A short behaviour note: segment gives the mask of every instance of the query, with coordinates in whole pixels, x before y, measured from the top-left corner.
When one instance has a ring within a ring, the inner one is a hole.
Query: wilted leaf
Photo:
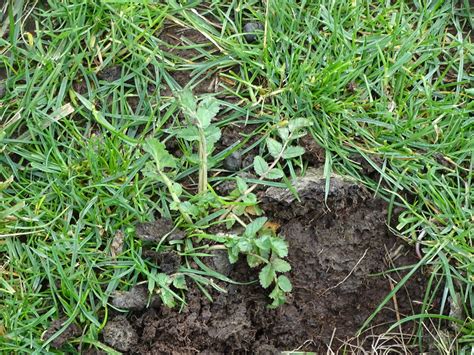
[[[115,259],[118,255],[122,253],[123,249],[124,234],[121,230],[117,230],[111,244],[110,249],[110,253],[112,258]]]
[[[281,224],[277,222],[273,221],[267,221],[264,226],[265,228],[270,230],[274,233],[276,234],[276,233],[281,226]]]

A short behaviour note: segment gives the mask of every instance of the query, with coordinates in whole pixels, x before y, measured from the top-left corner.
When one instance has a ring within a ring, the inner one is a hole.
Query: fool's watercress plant
[[[229,237],[225,244],[228,250],[229,259],[231,263],[235,263],[238,259],[240,254],[246,255],[247,264],[252,268],[263,266],[259,273],[259,280],[262,287],[266,289],[273,284],[275,286],[269,296],[273,300],[269,308],[276,308],[285,302],[286,298],[286,294],[292,290],[292,286],[290,280],[283,274],[291,270],[290,264],[285,259],[288,254],[288,246],[285,240],[276,234],[270,229],[264,227],[267,221],[267,217],[259,217],[246,226],[244,233],[239,236],[233,236]]]
[[[170,209],[179,212],[189,227],[200,218],[206,219],[222,206],[220,198],[212,191],[208,191],[207,181],[208,165],[208,155],[213,152],[214,144],[221,138],[221,131],[212,121],[221,107],[216,99],[209,97],[197,101],[188,89],[178,94],[178,99],[187,122],[187,126],[176,131],[176,137],[192,142],[198,142],[199,166],[199,194],[183,197],[183,187],[172,179],[177,167],[177,159],[167,151],[163,143],[153,138],[146,140],[144,148],[154,159],[153,169],[148,163],[147,175],[154,177],[165,185],[171,197]],[[248,265],[252,268],[260,267],[259,280],[262,287],[266,289],[273,285],[273,289],[269,296],[272,300],[271,308],[277,307],[285,302],[287,293],[292,291],[291,281],[283,274],[291,270],[291,266],[285,259],[288,253],[287,243],[270,228],[266,227],[267,217],[259,217],[247,225],[238,217],[244,215],[258,216],[263,213],[258,207],[257,196],[252,192],[257,185],[249,187],[242,178],[236,177],[237,187],[229,197],[234,198],[231,209],[233,217],[226,221],[229,229],[237,219],[246,228],[241,236],[227,236],[222,239],[215,236],[209,239],[221,242],[227,250],[230,262],[235,263],[241,254],[245,255]],[[303,154],[305,149],[291,143],[304,134],[301,129],[309,125],[307,120],[299,119],[294,123],[290,122],[287,126],[278,128],[280,141],[268,137],[267,148],[274,161],[269,165],[260,155],[254,159],[254,168],[261,179],[278,179],[284,176],[283,171],[275,166],[283,159],[292,159]],[[152,289],[159,285],[160,294],[165,304],[172,307],[176,297],[170,286],[180,289],[173,281],[178,274],[169,277],[164,274],[159,274],[149,285]],[[185,242],[186,250],[194,250],[193,241],[189,239]]]

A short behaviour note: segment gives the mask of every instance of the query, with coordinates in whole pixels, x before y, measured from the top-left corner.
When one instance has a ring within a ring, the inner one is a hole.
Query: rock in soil
[[[189,291],[186,296],[187,305],[182,312],[164,307],[137,313],[131,325],[142,338],[134,353],[259,353],[285,351],[298,348],[302,351],[326,352],[330,343],[335,350],[343,342],[353,337],[360,327],[407,271],[390,274],[392,280],[375,275],[390,268],[415,264],[417,260],[414,252],[389,233],[386,225],[387,205],[379,199],[374,199],[368,191],[354,181],[335,175],[331,177],[328,198],[325,204],[325,180],[320,171],[312,171],[293,183],[299,194],[299,200],[288,190],[269,187],[263,197],[262,206],[270,220],[282,225],[280,234],[289,242],[289,260],[292,266],[289,276],[293,284],[293,290],[286,304],[275,310],[268,309],[268,290],[263,290],[258,284],[244,285],[226,285],[228,293],[216,293],[209,289],[214,299],[212,304],[192,282],[188,283]],[[406,285],[406,289],[397,294],[398,315],[392,298],[375,319],[370,330],[374,334],[382,334],[399,316],[403,317],[418,311],[423,295],[424,277],[418,273]],[[237,281],[256,280],[257,272],[248,268],[242,259],[230,270],[229,277]],[[411,331],[410,326],[406,325],[402,331]]]
[[[102,334],[103,336],[104,342],[116,350],[125,352],[130,350],[137,344],[138,340],[138,335],[125,316],[119,315],[112,320],[108,322],[104,329]]]
[[[227,157],[226,157],[223,163],[224,168],[230,171],[239,171],[241,167],[242,163],[242,156],[240,152],[236,151],[232,153]]]
[[[0,99],[4,97],[6,92],[6,88],[4,84],[5,83],[0,82]]]
[[[254,43],[257,39],[258,38],[256,33],[257,31],[261,31],[265,28],[264,27],[261,23],[255,22],[250,22],[245,24],[243,28],[243,32],[245,32],[244,36],[245,38],[248,43]]]

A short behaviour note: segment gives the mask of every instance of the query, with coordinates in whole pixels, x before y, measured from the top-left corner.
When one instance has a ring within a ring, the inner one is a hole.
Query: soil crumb
[[[395,237],[389,234],[386,226],[387,206],[354,181],[333,175],[330,180],[330,189],[325,203],[325,181],[320,170],[309,170],[307,176],[294,182],[299,199],[288,190],[271,187],[262,193],[262,206],[269,218],[281,225],[281,233],[289,243],[289,258],[292,268],[289,276],[293,284],[293,291],[286,304],[275,310],[268,309],[268,293],[257,285],[226,285],[227,293],[212,293],[215,302],[209,302],[199,289],[190,282],[186,306],[181,312],[164,306],[130,314],[131,323],[127,329],[137,335],[138,341],[129,345],[128,354],[253,353],[265,354],[292,350],[326,352],[329,345],[334,349],[353,338],[360,327],[403,276],[403,272],[391,273],[389,278],[375,275],[387,269],[416,263],[414,252]],[[371,336],[381,334],[398,318],[418,312],[418,305],[423,296],[424,277],[419,273],[396,296],[397,306],[390,300],[374,320],[370,332]],[[220,259],[221,255],[209,258],[209,264],[238,282],[256,279],[256,270],[250,270],[242,260],[231,268]],[[403,331],[411,331],[409,324]],[[121,317],[119,321],[124,324],[125,320]]]

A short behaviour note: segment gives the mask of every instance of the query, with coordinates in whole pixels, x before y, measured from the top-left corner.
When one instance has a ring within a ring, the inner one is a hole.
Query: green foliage
[[[212,153],[214,145],[221,137],[221,130],[215,124],[211,124],[212,119],[216,116],[220,109],[220,104],[214,97],[207,97],[203,99],[198,103],[190,90],[186,89],[178,93],[177,97],[183,112],[186,116],[188,121],[188,126],[178,131],[176,136],[192,142],[196,140],[199,144],[198,151],[200,164],[199,171],[199,192],[204,194],[207,190],[208,158],[208,154]]]
[[[225,244],[229,253],[229,259],[231,263],[235,263],[238,259],[240,254],[246,255],[248,265],[252,268],[263,266],[259,273],[259,280],[262,287],[266,289],[273,284],[274,286],[269,296],[273,300],[269,308],[276,308],[285,302],[287,293],[291,291],[291,283],[287,277],[280,274],[291,271],[291,266],[287,261],[282,259],[288,255],[288,246],[284,239],[278,236],[272,231],[264,226],[267,221],[267,217],[259,217],[246,226],[244,233],[240,236],[230,236]]]

